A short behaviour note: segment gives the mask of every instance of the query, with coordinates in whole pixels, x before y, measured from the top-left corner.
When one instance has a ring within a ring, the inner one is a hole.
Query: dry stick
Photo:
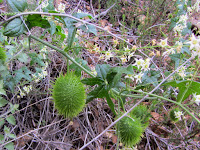
[[[1,145],[0,144],[0,148],[1,148],[7,144],[14,141],[19,139],[29,134],[31,134],[31,133],[39,130],[53,125],[61,122],[62,121],[66,120],[66,118],[58,121],[45,126],[43,126],[43,127],[32,130],[22,135],[7,142]]]
[[[79,19],[71,15],[65,14],[52,13],[40,12],[24,12],[26,13],[21,13],[11,17],[0,24],[0,26],[9,21],[17,17],[19,17],[25,15],[37,14],[51,16],[59,16],[68,17],[83,23],[84,24],[88,24],[94,26],[99,29],[103,31],[108,33],[110,35],[117,38],[117,39],[121,39],[119,40],[123,41],[129,45],[133,47],[134,45],[130,43],[128,43],[130,42],[114,34],[107,30],[106,30],[103,28],[92,23],[86,22],[90,20],[85,20]],[[160,72],[164,80],[165,77],[161,70],[160,69],[155,63],[154,61],[150,59],[151,61],[156,67]],[[150,57],[148,56],[139,49],[137,49],[141,54],[148,58]],[[114,5],[111,6],[111,7],[112,8]]]
[[[130,109],[120,117],[112,123],[102,132],[92,140],[80,148],[79,150],[83,150],[85,148],[93,142],[95,141],[101,136],[108,130],[113,126],[124,117],[130,112],[138,105],[148,97],[148,95],[145,96]],[[149,93],[151,94],[156,90],[168,79],[177,71],[188,62],[194,58],[193,56],[191,57],[180,66],[167,77],[160,82],[160,84],[159,84],[150,92]]]

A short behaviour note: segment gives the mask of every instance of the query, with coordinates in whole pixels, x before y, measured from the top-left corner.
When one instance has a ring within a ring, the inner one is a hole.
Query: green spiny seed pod
[[[144,128],[145,129],[149,124],[149,120],[151,116],[151,115],[148,110],[146,106],[144,105],[140,105],[136,107],[131,111],[130,116],[134,117],[132,116],[134,116],[139,119],[141,120],[142,125]]]
[[[78,77],[73,73],[75,72],[69,72],[69,73],[65,75],[60,75],[62,76],[58,77],[53,86],[52,92],[53,102],[55,103],[55,107],[58,111],[59,114],[63,115],[68,118],[72,118],[78,115],[82,110],[85,105],[85,101],[86,97],[85,88],[79,77]]]
[[[126,146],[130,147],[135,145],[140,142],[141,138],[142,135],[144,130],[143,129],[142,125],[139,119],[135,117],[130,117],[126,116],[120,120],[117,124],[117,130],[122,143]]]
[[[175,122],[179,121],[179,118],[176,117],[175,112],[177,112],[181,110],[179,108],[175,108],[171,110],[169,114],[169,116],[171,120],[171,121]]]
[[[1,47],[0,48],[0,61],[1,59],[4,63],[6,61],[6,57],[7,57],[5,50]]]

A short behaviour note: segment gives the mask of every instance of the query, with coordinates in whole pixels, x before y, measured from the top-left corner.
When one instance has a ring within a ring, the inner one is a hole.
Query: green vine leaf
[[[97,84],[99,85],[103,83],[104,81],[103,82],[100,78],[94,77],[96,78],[86,78],[80,81],[83,83],[87,85],[93,86]]]
[[[28,25],[30,29],[33,27],[37,26],[43,28],[50,28],[50,26],[49,22],[45,19],[42,18],[41,15],[37,14],[32,14],[34,15],[28,15],[27,19]]]
[[[9,150],[14,150],[14,143],[12,142],[9,143],[4,146],[4,147]]]
[[[200,95],[200,82],[197,82],[188,80],[186,81],[174,81],[163,84],[164,85],[171,85],[173,87],[178,87],[179,89],[179,93],[177,97],[177,102],[182,102],[187,98],[188,98],[189,95],[196,93],[198,95]]]
[[[70,69],[74,69],[75,70],[75,74],[78,76],[82,75],[81,74],[82,69],[81,69],[76,65],[74,63],[70,65]],[[82,65],[82,66],[88,70],[90,70],[90,69],[87,64],[87,61],[84,60],[80,58],[76,58],[75,61]]]
[[[105,80],[107,76],[107,75],[109,72],[111,68],[110,65],[104,64],[101,65],[97,64],[95,68],[95,69],[97,73],[97,77],[102,78],[100,79]]]
[[[31,72],[27,67],[23,66],[23,67],[15,71],[16,76],[15,77],[15,83],[17,83],[23,78],[29,81],[31,81]]]
[[[0,98],[0,107],[1,107],[5,106],[8,102],[8,101],[1,97]]]
[[[27,4],[27,0],[7,0],[7,3],[14,13],[15,12],[22,12],[26,10],[24,9],[26,9],[28,5]]]
[[[16,121],[14,117],[15,116],[10,115],[12,116],[8,116],[6,119],[10,124],[15,125],[16,125]]]

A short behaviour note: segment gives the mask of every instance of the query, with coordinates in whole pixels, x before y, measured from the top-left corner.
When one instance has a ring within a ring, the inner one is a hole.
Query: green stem
[[[191,112],[180,103],[166,98],[161,96],[159,96],[155,94],[151,94],[147,92],[136,90],[131,89],[131,91],[132,91],[145,94],[147,95],[156,97],[170,102],[175,104],[182,108],[184,110],[194,119],[200,124],[200,120],[194,116]]]
[[[38,41],[51,48],[54,49],[66,57],[76,65],[88,74],[92,77],[95,77],[91,72],[82,66],[78,63],[69,55],[64,51],[63,50],[56,47],[50,44],[49,43],[42,40],[32,35],[30,35],[30,37],[36,40],[37,41]]]

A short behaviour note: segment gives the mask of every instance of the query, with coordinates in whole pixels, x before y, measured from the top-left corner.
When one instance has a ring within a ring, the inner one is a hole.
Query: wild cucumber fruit
[[[53,86],[52,92],[53,102],[55,103],[55,107],[58,111],[59,114],[63,115],[68,118],[72,118],[78,115],[82,110],[85,104],[86,95],[85,90],[85,88],[79,77],[78,77],[73,73],[75,72],[69,72],[69,73],[65,75],[60,75],[62,76],[58,77]]]
[[[6,36],[11,37],[15,37],[20,35],[23,34],[25,27],[21,19],[20,18],[16,18],[14,19],[8,23],[5,27],[3,34]]]
[[[120,120],[117,124],[117,127],[118,133],[122,143],[126,146],[130,147],[135,145],[140,142],[141,138],[142,135],[144,130],[143,129],[141,122],[138,118],[134,117],[135,116],[131,117],[126,116]]]
[[[150,117],[151,115],[148,110],[146,106],[144,105],[140,105],[136,107],[131,111],[130,115],[131,113],[131,116],[134,116],[141,120],[142,125],[144,128],[145,130],[146,128],[149,124]]]

